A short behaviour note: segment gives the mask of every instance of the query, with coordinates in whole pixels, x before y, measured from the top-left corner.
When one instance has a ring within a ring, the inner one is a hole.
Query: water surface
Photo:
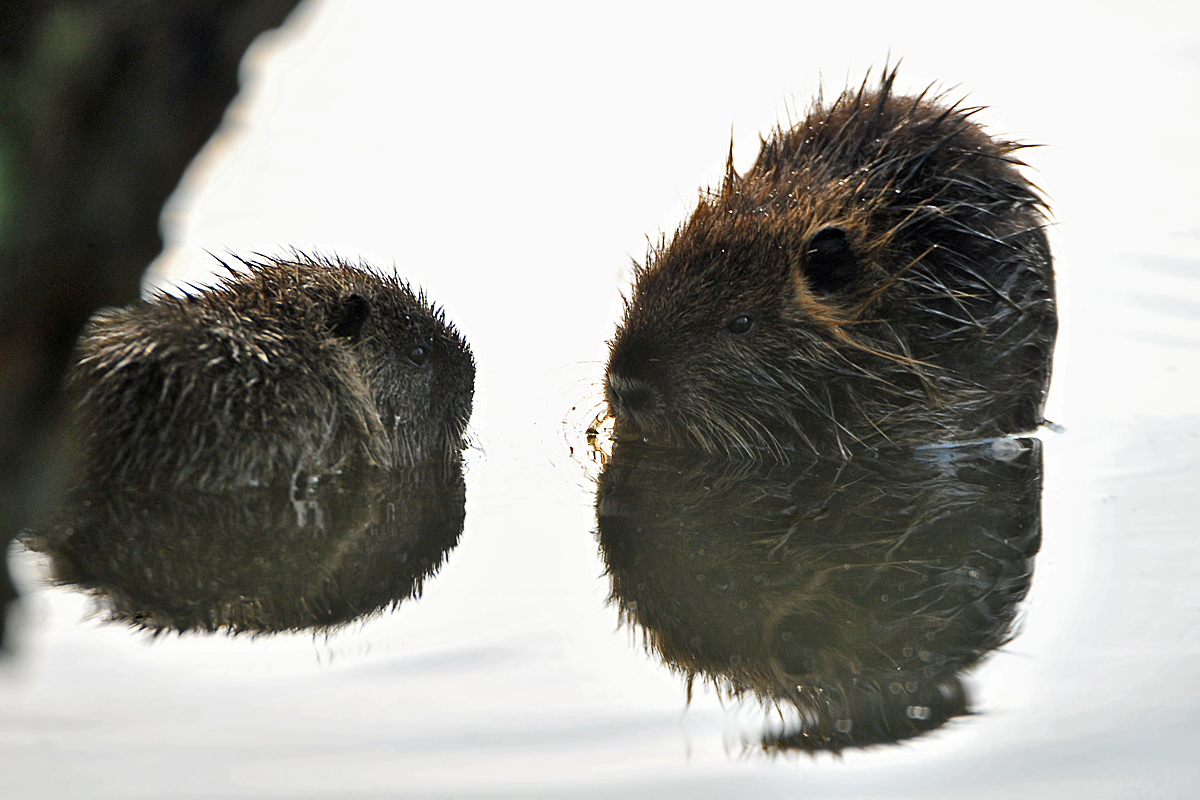
[[[1186,797],[1200,782],[1193,754],[1200,743],[1200,508],[1200,230],[1196,195],[1200,44],[1196,15],[1169,4],[1096,5],[1056,2],[1003,12],[936,3],[918,15],[890,4],[811,8],[794,4],[555,11],[533,7],[446,9],[326,2],[307,5],[284,32],[261,41],[243,67],[244,94],[163,215],[170,250],[153,268],[150,282],[205,280],[213,253],[278,253],[288,245],[368,260],[425,286],[469,339],[480,367],[466,476],[466,521],[461,540],[418,600],[331,634],[149,636],[96,618],[83,594],[45,585],[46,563],[34,553],[13,554],[26,602],[13,631],[17,655],[0,666],[0,797],[913,797]],[[978,116],[992,131],[1047,145],[1025,154],[1050,202],[1063,324],[1048,415],[1063,432],[1044,431],[1043,539],[1014,638],[965,675],[975,712],[901,745],[831,755],[770,757],[757,748],[764,713],[697,683],[689,704],[686,683],[619,623],[596,534],[595,471],[578,452],[585,410],[596,407],[599,378],[633,257],[688,215],[700,185],[718,180],[729,145],[740,169],[752,162],[760,132],[806,105],[821,81],[833,92],[889,57],[903,59],[899,85],[917,91],[932,82],[989,108]]]

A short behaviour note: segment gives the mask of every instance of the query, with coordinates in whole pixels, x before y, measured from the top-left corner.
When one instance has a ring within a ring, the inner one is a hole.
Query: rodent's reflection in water
[[[648,648],[691,683],[698,675],[731,696],[753,695],[781,713],[761,734],[766,750],[833,750],[899,741],[929,731],[970,710],[960,674],[1009,639],[1018,604],[1027,593],[1040,540],[1041,447],[1039,440],[1004,438],[967,444],[876,451],[851,460],[813,458],[788,464],[712,460],[698,454],[618,444],[602,475],[596,500],[600,543],[622,620],[642,629]]]
[[[416,595],[457,543],[463,528],[465,493],[460,455],[418,466],[297,477],[292,484],[206,492],[176,488],[163,491],[142,491],[110,485],[73,493],[57,521],[26,538],[27,546],[49,553],[56,581],[85,589],[97,598],[110,618],[153,631],[273,632],[331,628],[383,610]]]

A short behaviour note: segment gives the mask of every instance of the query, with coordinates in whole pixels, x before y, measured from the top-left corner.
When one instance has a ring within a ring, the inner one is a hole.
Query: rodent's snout
[[[628,378],[610,372],[606,384],[606,396],[611,410],[620,420],[629,415],[652,411],[657,404],[658,392],[650,383],[636,378]]]
[[[605,392],[610,411],[621,426],[645,427],[646,416],[661,407],[663,393],[661,388],[664,384],[664,355],[659,347],[653,340],[636,336],[631,336],[627,334],[619,337],[613,348],[606,375]]]

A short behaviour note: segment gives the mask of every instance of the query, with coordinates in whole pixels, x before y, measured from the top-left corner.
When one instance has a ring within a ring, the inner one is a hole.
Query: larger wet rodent
[[[721,452],[744,450],[847,452],[883,444],[908,444],[935,439],[969,439],[1030,430],[1040,424],[1057,324],[1051,258],[1044,230],[1044,201],[1019,171],[1018,144],[993,138],[971,119],[977,109],[947,104],[940,96],[896,96],[892,69],[876,87],[846,91],[830,104],[818,101],[802,123],[766,138],[754,167],[740,176],[730,165],[720,189],[703,194],[695,213],[672,237],[648,254],[612,345],[604,390],[619,438],[639,438]]]
[[[391,467],[439,459],[461,447],[472,404],[475,365],[468,347],[442,313],[402,281],[339,261],[295,253],[291,257],[240,262],[218,285],[179,296],[160,295],[147,302],[97,315],[85,328],[68,381],[80,449],[80,483],[216,489],[292,481],[300,473],[316,474],[354,466]]]

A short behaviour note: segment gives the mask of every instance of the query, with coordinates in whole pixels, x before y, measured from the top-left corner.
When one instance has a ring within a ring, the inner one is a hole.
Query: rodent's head
[[[991,139],[969,118],[976,110],[938,104],[939,98],[893,96],[891,71],[877,90],[847,91],[829,106],[818,103],[803,122],[764,141],[757,163],[743,176],[729,167],[721,188],[705,193],[690,220],[646,257],[612,345],[604,390],[620,436],[699,447],[710,452],[804,447],[826,452],[909,438],[1026,430],[1039,423],[1055,329],[1052,278],[1038,195],[1016,169],[1015,144]]]
[[[260,280],[275,280],[282,270],[310,304],[310,324],[322,330],[334,343],[350,348],[359,372],[371,394],[382,426],[391,436],[399,463],[408,464],[440,459],[461,449],[472,408],[475,366],[470,349],[442,311],[399,279],[338,261],[295,254],[290,259],[273,262],[270,271],[247,264]]]

